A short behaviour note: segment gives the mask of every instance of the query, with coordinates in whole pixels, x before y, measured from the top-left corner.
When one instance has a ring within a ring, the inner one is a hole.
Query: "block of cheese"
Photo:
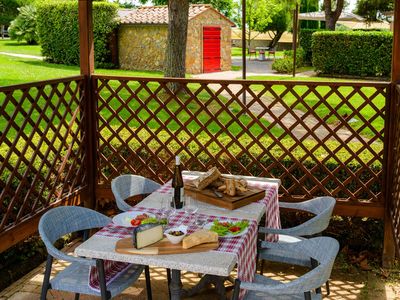
[[[155,243],[163,239],[163,232],[162,225],[158,224],[144,224],[146,225],[141,225],[133,229],[133,245],[136,249],[140,249]]]
[[[197,245],[204,244],[202,243],[207,243],[218,242],[218,233],[203,229],[198,231],[197,231],[185,237],[182,242],[182,246],[184,249],[188,249]]]
[[[203,190],[204,189],[209,185],[216,180],[220,178],[221,174],[217,168],[218,167],[213,167],[205,173],[201,175],[193,181],[193,183],[199,190]]]

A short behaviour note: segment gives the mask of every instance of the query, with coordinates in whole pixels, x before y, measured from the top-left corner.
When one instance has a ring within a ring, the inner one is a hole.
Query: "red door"
[[[221,71],[221,27],[203,27],[203,73]]]

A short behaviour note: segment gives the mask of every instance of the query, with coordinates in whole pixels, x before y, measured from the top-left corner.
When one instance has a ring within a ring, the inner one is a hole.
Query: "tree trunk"
[[[164,76],[168,77],[185,78],[186,45],[187,37],[189,2],[188,0],[169,0],[168,9],[169,22],[168,23],[168,36],[165,63]],[[177,91],[179,85],[175,83],[170,86],[173,91]]]
[[[324,0],[325,13],[326,29],[334,31],[336,23],[340,16],[342,12],[344,5],[344,0],[336,0],[336,8],[333,12],[332,9],[332,0]]]
[[[277,31],[276,33],[270,42],[268,46],[273,49],[277,48],[277,45],[284,32],[282,31]]]
[[[248,54],[251,49],[251,31],[249,28],[247,36],[247,46],[248,44],[247,49]]]

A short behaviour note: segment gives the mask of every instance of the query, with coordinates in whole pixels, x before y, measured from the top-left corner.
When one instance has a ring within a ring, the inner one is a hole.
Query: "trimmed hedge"
[[[42,49],[42,53],[50,62],[71,65],[79,65],[79,35],[78,12],[78,1],[60,1],[58,2],[40,2],[37,11],[37,25],[38,33]],[[111,67],[111,57],[108,42],[109,37],[111,33],[117,25],[116,19],[118,7],[116,4],[104,2],[93,2],[93,24],[95,53],[95,62],[98,67]]]
[[[304,63],[309,64],[313,63],[312,62],[312,35],[314,32],[321,31],[321,29],[301,29],[299,33],[299,43],[300,47],[304,50]]]
[[[317,32],[312,35],[312,50],[313,56],[312,61],[316,71],[324,74],[337,75],[368,76],[379,76],[386,77],[390,75],[391,69],[392,46],[393,34],[390,32],[376,32],[348,31],[340,32],[325,31],[321,32]]]

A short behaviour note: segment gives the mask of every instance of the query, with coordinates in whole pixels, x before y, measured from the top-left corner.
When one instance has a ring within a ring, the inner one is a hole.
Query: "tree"
[[[36,8],[32,5],[27,5],[20,8],[18,8],[19,14],[16,19],[11,22],[9,29],[9,34],[12,39],[19,41],[25,40],[29,44],[36,44],[38,41],[38,37],[36,29]]]
[[[380,21],[387,20],[387,17],[386,17],[381,13],[385,11],[390,11],[394,9],[394,1],[392,0],[358,0],[356,4],[356,7],[354,11],[357,14],[363,17],[368,21],[366,22]]]
[[[4,27],[9,25],[12,20],[18,15],[18,7],[19,5],[17,0],[0,0],[0,32],[2,39],[3,37]]]
[[[246,30],[245,36],[247,43],[248,50],[250,50],[252,41],[262,32],[266,32],[269,24],[272,22],[272,17],[279,11],[280,5],[274,1],[266,0],[246,0]],[[236,14],[234,20],[237,25],[241,28],[242,10],[240,3],[236,3]]]
[[[168,7],[168,36],[165,60],[165,64],[164,77],[173,77],[184,78],[186,69],[185,67],[186,53],[187,30],[188,24],[189,2],[188,0],[169,0]],[[173,85],[171,88],[176,91],[177,86]]]
[[[13,19],[18,15],[18,11],[19,3],[17,0],[0,0],[0,25],[3,25],[8,26]]]
[[[313,12],[319,11],[319,1],[317,0],[301,0],[300,7],[300,13]],[[314,29],[318,29],[319,27],[319,21],[307,20],[300,20],[300,28]]]
[[[211,4],[213,7],[214,8],[229,18],[232,16],[233,10],[234,5],[232,0],[192,0],[189,2],[197,4],[203,3],[206,4]]]
[[[194,4],[210,4],[217,10],[229,18],[232,14],[234,5],[233,0],[189,0],[189,3]],[[166,5],[168,4],[168,0],[151,0],[154,6],[155,5]],[[147,0],[141,0],[141,4],[142,2],[143,4],[147,2]]]
[[[292,18],[292,11],[290,7],[286,6],[281,6],[281,8],[272,16],[271,21],[267,26],[265,29],[268,33],[271,38],[271,40],[268,46],[271,48],[275,48],[284,32],[287,30],[291,22]]]
[[[324,0],[323,4],[324,6],[325,15],[326,29],[334,31],[335,29],[336,23],[340,16],[342,12],[344,5],[344,0]]]

